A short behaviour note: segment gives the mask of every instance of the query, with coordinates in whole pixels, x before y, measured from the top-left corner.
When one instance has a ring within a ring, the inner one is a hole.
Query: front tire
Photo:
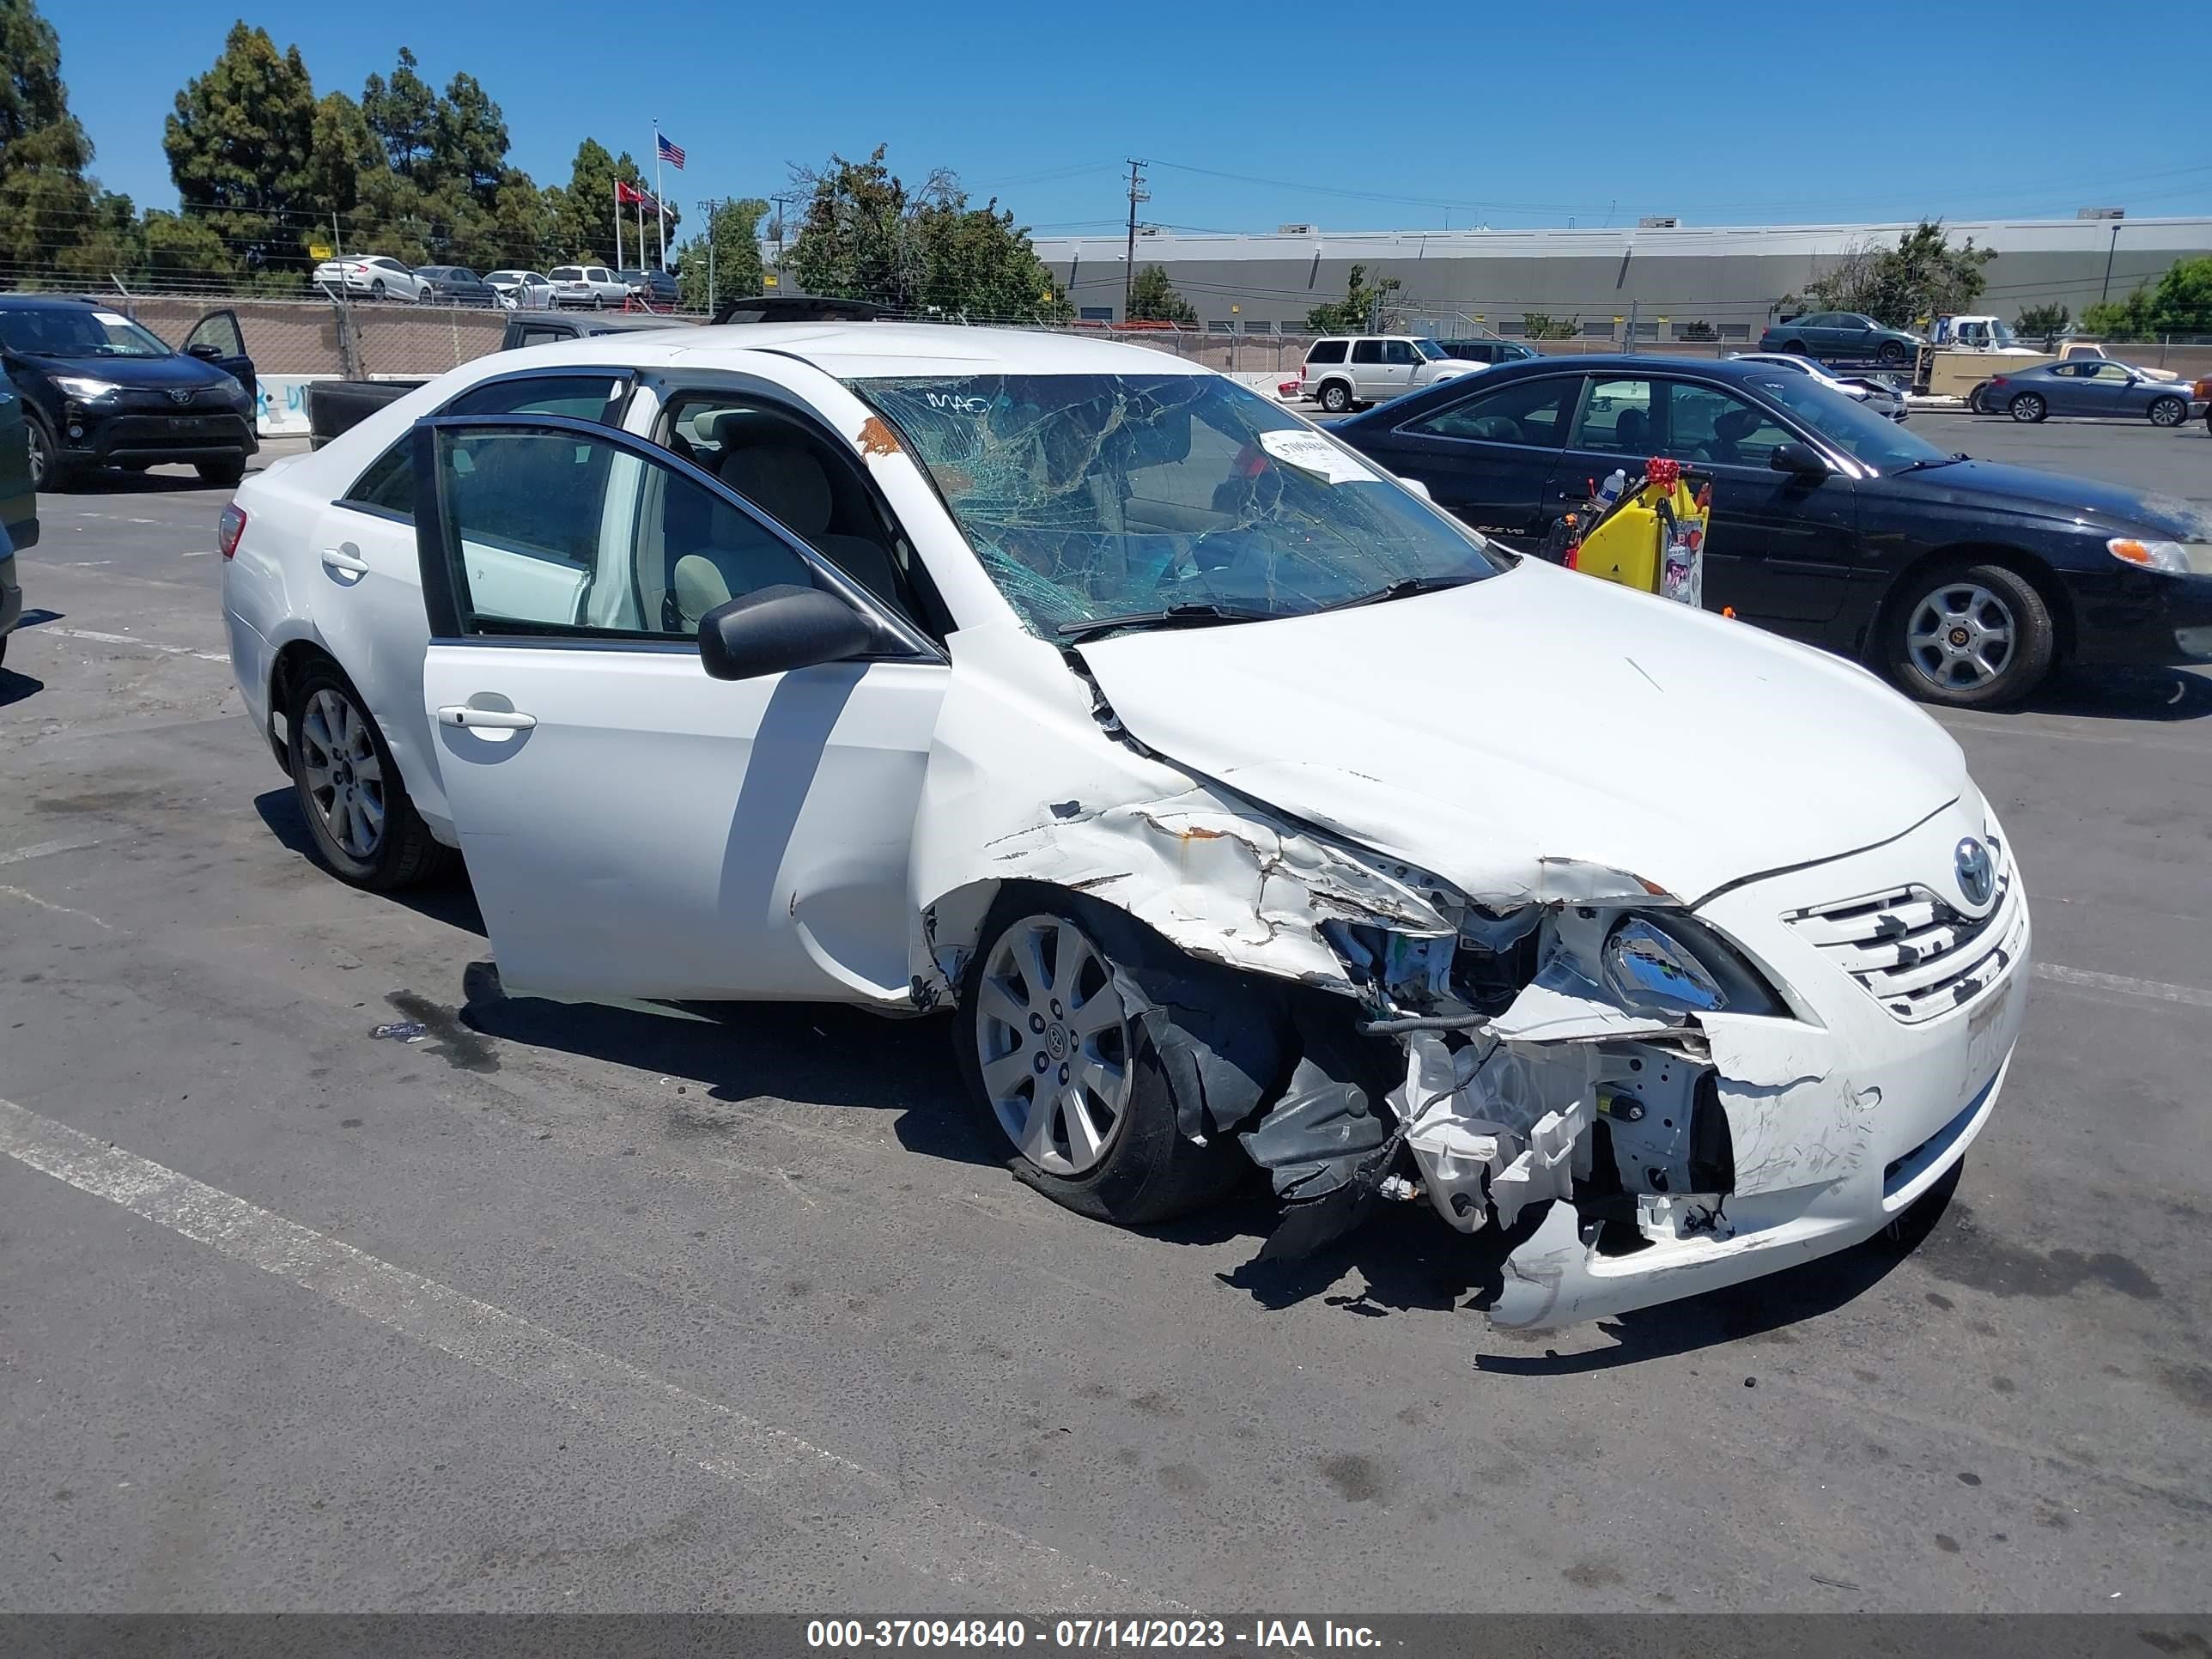
[[[2011,402],[2008,411],[2014,421],[2023,423],[2039,423],[2046,418],[2048,411],[2045,401],[2040,395],[2032,392],[2023,392],[2016,395]]]
[[[82,480],[82,471],[81,465],[64,459],[54,435],[41,416],[27,410],[27,428],[31,483],[34,492],[58,493],[70,489]]]
[[[2153,401],[2148,412],[2151,423],[2160,428],[2176,428],[2184,423],[2187,416],[2187,402],[2179,397],[2160,397]]]
[[[1123,1226],[1152,1224],[1194,1210],[1220,1195],[1249,1166],[1232,1137],[1220,1133],[1202,1146],[1181,1133],[1170,1078],[1122,998],[1120,983],[1133,964],[1118,961],[1103,939],[1127,928],[1127,918],[1111,925],[1048,889],[1009,885],[987,919],[963,981],[957,1038],[960,1066],[993,1133],[1012,1144],[1018,1177],[1072,1211]]]
[[[195,463],[195,472],[204,483],[220,488],[235,489],[242,481],[246,470],[246,462],[243,456],[232,460]]]
[[[415,810],[385,739],[356,692],[334,664],[324,659],[302,672],[295,684],[287,715],[289,757],[296,797],[321,860],[343,881],[368,890],[388,891],[414,884],[441,871],[450,863],[451,852],[435,841]]]
[[[1349,388],[1340,382],[1332,381],[1323,386],[1319,395],[1319,402],[1323,410],[1334,414],[1342,414],[1349,411],[1352,406],[1352,398]]]
[[[2006,566],[1960,561],[1932,567],[1897,595],[1888,611],[1887,659],[1895,681],[1917,700],[1954,708],[1988,708],[2015,702],[2033,690],[2049,673],[2055,652],[2055,630],[2048,606],[2032,582]]]

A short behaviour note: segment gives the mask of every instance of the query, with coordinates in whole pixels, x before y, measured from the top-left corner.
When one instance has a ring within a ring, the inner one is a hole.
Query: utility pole
[[[1122,310],[1122,321],[1128,322],[1133,301],[1134,271],[1134,246],[1138,230],[1137,210],[1139,204],[1150,199],[1150,191],[1144,188],[1142,170],[1147,163],[1132,157],[1128,161],[1130,174],[1127,190],[1128,209],[1124,305]]]
[[[715,246],[715,223],[719,210],[725,204],[722,198],[707,198],[696,204],[707,217],[708,295],[708,315],[711,320],[717,309]]]

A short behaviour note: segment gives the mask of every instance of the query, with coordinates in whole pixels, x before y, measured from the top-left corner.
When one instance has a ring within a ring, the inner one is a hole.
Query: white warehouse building
[[[1369,282],[1392,276],[1401,284],[1391,301],[1404,326],[1439,336],[1524,333],[1528,313],[1574,325],[1583,336],[1619,340],[1746,340],[1759,334],[1784,296],[1796,294],[1847,253],[1869,245],[1893,246],[1912,223],[1783,227],[1697,227],[1650,222],[1634,228],[1342,232],[1294,224],[1271,234],[1227,235],[1145,230],[1136,240],[1136,266],[1159,264],[1212,333],[1270,333],[1301,330],[1310,307],[1343,296],[1353,266],[1365,265]],[[2184,258],[2212,254],[2212,218],[2088,216],[2069,220],[1948,220],[1952,242],[1996,249],[1981,306],[2008,319],[2027,306],[2063,303],[2077,319],[2088,304],[2123,297]],[[1036,249],[1085,320],[1121,321],[1127,265],[1126,234],[1034,238]]]

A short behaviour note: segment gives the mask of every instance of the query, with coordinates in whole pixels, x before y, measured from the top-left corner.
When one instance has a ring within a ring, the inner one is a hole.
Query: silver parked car
[[[2176,427],[2206,407],[2203,399],[2193,398],[2188,384],[2156,380],[2128,365],[2097,357],[2039,365],[1996,374],[1976,387],[1969,405],[1983,414],[2009,414],[2015,421],[2036,423],[2052,415],[2147,417],[2154,426]]]
[[[540,311],[554,309],[553,284],[545,275],[532,270],[509,269],[491,271],[483,279],[494,291],[501,306],[511,311]]]
[[[433,283],[396,258],[372,255],[342,258],[323,262],[315,268],[311,279],[314,286],[327,292],[337,292],[375,301],[395,300],[421,302],[434,297]]]
[[[1806,357],[1784,353],[1753,352],[1736,354],[1733,361],[1750,362],[1799,374],[1859,403],[1873,412],[1899,422],[1908,418],[1905,394],[1894,382],[1878,375],[1845,375],[1833,374]]]
[[[611,269],[599,265],[562,265],[550,272],[554,305],[557,307],[607,308],[622,307],[629,298],[629,286]]]

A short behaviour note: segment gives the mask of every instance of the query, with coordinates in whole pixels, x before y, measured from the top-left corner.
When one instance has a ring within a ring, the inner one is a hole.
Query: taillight
[[[2008,377],[2000,374],[1992,377],[1990,384],[1993,386],[2001,386],[2008,383]]]
[[[247,514],[234,501],[223,508],[219,519],[218,540],[221,555],[226,560],[232,558],[235,553],[247,521]]]

